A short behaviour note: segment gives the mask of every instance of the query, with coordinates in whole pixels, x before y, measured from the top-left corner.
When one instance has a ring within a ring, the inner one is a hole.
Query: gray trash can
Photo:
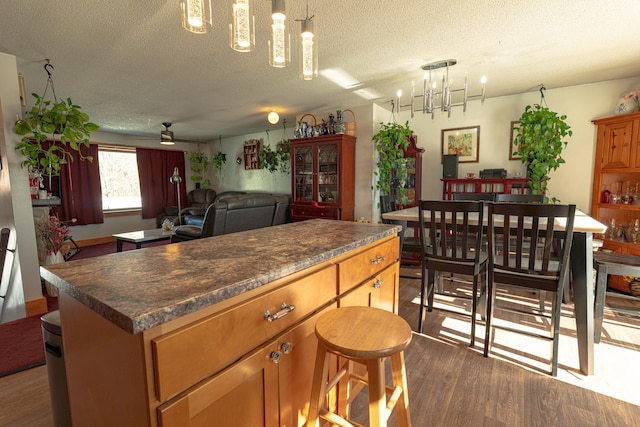
[[[55,427],[67,427],[72,425],[70,413],[66,374],[60,317],[60,312],[56,310],[41,317],[42,329],[45,351],[45,357],[48,374],[53,417]]]

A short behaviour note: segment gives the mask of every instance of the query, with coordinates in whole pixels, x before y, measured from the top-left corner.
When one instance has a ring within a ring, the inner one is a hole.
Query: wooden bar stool
[[[354,399],[352,383],[368,384],[369,418],[371,427],[386,426],[390,414],[395,406],[399,427],[407,427],[411,426],[404,356],[404,350],[412,339],[412,330],[404,319],[390,312],[370,307],[345,307],[327,312],[317,319],[315,331],[318,343],[307,427],[316,427],[319,417],[341,427],[359,425],[349,420],[350,404]],[[334,412],[327,409],[325,403],[327,394],[340,382],[338,393],[342,402]],[[347,360],[335,376],[327,382],[331,357],[331,353]],[[385,386],[384,362],[386,358],[390,358],[393,387]],[[368,374],[364,376],[358,375],[354,370],[354,363],[366,366]],[[341,389],[346,384],[346,390]],[[386,394],[390,395],[388,402]]]
[[[599,343],[601,338],[603,318],[603,314],[605,306],[605,297],[607,296],[640,301],[640,299],[633,296],[606,291],[607,287],[608,276],[612,275],[631,276],[640,277],[640,257],[636,256],[614,253],[609,253],[598,251],[593,253],[593,259],[594,267],[597,272],[594,314],[594,342]],[[631,314],[640,315],[640,310],[636,310],[619,308],[607,308],[611,310]]]

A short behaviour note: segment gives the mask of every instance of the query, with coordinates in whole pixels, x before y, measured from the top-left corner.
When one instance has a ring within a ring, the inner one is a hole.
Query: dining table
[[[576,210],[573,229],[573,240],[570,257],[571,274],[573,286],[573,298],[580,371],[585,375],[594,375],[594,294],[593,265],[593,233],[605,233],[607,226],[581,211]],[[388,212],[382,214],[383,219],[403,226],[403,233],[409,227],[419,227],[419,208],[416,206],[404,209]],[[562,230],[565,222],[560,219],[555,226],[558,230]],[[484,215],[484,226],[486,226],[487,215]],[[469,222],[473,222],[472,217]]]

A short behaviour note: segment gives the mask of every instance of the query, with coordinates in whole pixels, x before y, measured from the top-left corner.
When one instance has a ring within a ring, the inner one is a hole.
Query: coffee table
[[[117,252],[122,252],[122,246],[123,242],[127,242],[135,244],[136,249],[140,249],[143,243],[150,243],[169,239],[173,233],[173,231],[166,231],[161,228],[144,230],[122,233],[112,235],[116,240]]]

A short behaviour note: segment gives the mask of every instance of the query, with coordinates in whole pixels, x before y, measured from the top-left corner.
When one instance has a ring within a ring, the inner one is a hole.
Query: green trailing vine
[[[408,175],[406,162],[404,159],[404,152],[408,146],[409,140],[413,133],[410,129],[408,121],[403,125],[392,123],[385,124],[380,122],[380,130],[372,137],[378,156],[377,169],[374,173],[378,178],[374,187],[375,190],[379,190],[381,195],[390,195],[394,190],[396,197],[397,204],[406,204],[406,191],[404,187]]]
[[[561,153],[568,143],[566,138],[572,136],[571,128],[565,121],[567,115],[560,115],[539,104],[526,106],[520,120],[519,126],[513,129],[518,133],[513,142],[517,150],[515,154],[519,155],[523,164],[527,166],[527,173],[530,180],[528,184],[534,194],[545,194],[545,202],[557,202],[557,198],[548,196],[548,189],[549,173],[555,170],[566,161],[561,157]],[[544,94],[541,99],[544,101]]]
[[[191,152],[189,156],[191,170],[195,173],[191,176],[191,180],[202,188],[209,188],[211,184],[210,180],[206,176],[207,173],[211,164],[210,160],[206,154],[199,151],[197,152]]]
[[[226,154],[221,152],[217,152],[212,156],[211,160],[211,164],[213,168],[219,176],[221,179],[222,177],[222,170],[223,166],[226,162]]]
[[[289,139],[283,139],[276,144],[275,149],[271,149],[270,144],[263,144],[258,153],[261,168],[266,169],[270,174],[279,171],[284,174],[290,172],[290,157],[291,147]]]

